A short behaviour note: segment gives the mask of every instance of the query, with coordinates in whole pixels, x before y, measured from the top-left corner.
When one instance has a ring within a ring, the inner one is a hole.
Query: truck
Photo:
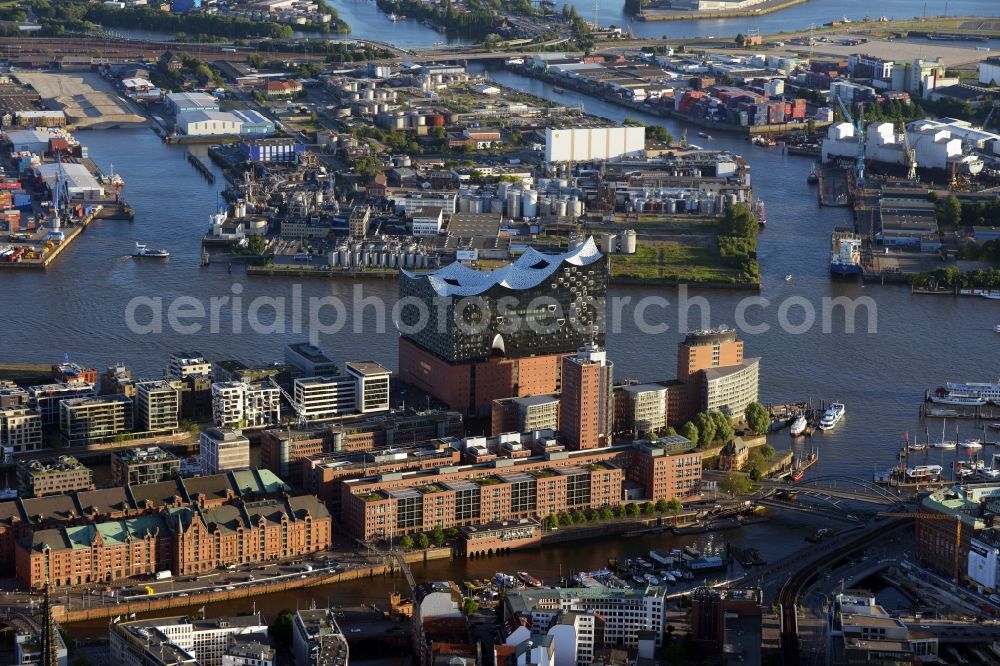
[[[156,572],[154,576],[155,580],[166,580],[172,578],[172,572],[169,570],[164,570]]]

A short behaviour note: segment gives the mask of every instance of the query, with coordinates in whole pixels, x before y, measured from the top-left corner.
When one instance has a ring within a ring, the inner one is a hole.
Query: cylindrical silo
[[[526,219],[530,219],[538,217],[538,192],[534,190],[526,190],[522,196],[522,217]]]
[[[616,234],[610,233],[606,233],[601,235],[601,251],[606,254],[612,254],[615,252],[617,243],[617,238]]]
[[[631,229],[627,229],[623,235],[622,252],[625,254],[636,254],[637,241],[636,232]]]
[[[521,219],[521,196],[519,190],[510,190],[507,194],[507,216],[511,219]]]

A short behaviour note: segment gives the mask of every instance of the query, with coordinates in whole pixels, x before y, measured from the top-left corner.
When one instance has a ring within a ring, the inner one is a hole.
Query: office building
[[[51,460],[31,460],[18,462],[16,470],[19,496],[24,497],[41,497],[51,495],[59,495],[77,490],[88,490],[94,488],[92,471],[73,457],[64,455]]]
[[[480,438],[440,442],[438,447],[391,452],[372,460],[351,460],[344,454],[331,454],[309,464],[310,481],[324,499],[339,494],[339,505],[330,504],[340,515],[342,524],[353,536],[367,540],[385,540],[405,534],[431,530],[438,525],[444,528],[530,519],[543,520],[552,514],[617,506],[627,500],[689,499],[700,494],[702,456],[687,439],[677,436],[604,448],[575,451],[550,451],[533,441],[533,435],[524,435],[524,441],[512,441],[506,435],[496,439]]]
[[[118,486],[157,483],[180,477],[181,460],[163,448],[153,446],[130,449],[113,453],[111,457],[112,484]]]
[[[39,450],[42,446],[42,425],[41,416],[33,410],[25,407],[9,407],[0,409],[0,453],[4,456]]]
[[[354,378],[356,383],[356,401],[355,410],[363,414],[388,410],[390,397],[390,379],[391,371],[374,361],[353,361],[345,364],[345,370],[348,376]]]
[[[578,450],[597,448],[608,444],[613,432],[613,363],[607,359],[606,351],[593,345],[588,345],[579,349],[576,355],[564,357],[562,363],[562,391],[559,403],[559,429],[566,439],[568,448]]]
[[[744,342],[738,339],[736,331],[732,329],[721,328],[717,330],[696,331],[687,334],[683,342],[678,345],[677,358],[677,369],[678,379],[685,381],[692,379],[701,371],[711,368],[741,365],[744,359]]]
[[[704,587],[693,590],[691,602],[691,636],[705,654],[724,654],[732,659],[752,663],[762,663],[761,645],[763,608],[761,589],[718,589]]]
[[[904,664],[937,662],[938,638],[934,632],[908,627],[902,619],[892,615],[877,603],[874,594],[865,590],[845,590],[835,596],[829,610],[827,635],[830,643],[827,651],[833,664]]]
[[[210,376],[212,368],[211,363],[207,361],[198,353],[182,352],[178,352],[170,354],[166,376],[169,379],[182,379],[189,376],[196,375],[201,375]]]
[[[634,437],[648,437],[656,434],[666,427],[667,403],[667,388],[659,384],[641,384],[637,385],[628,385],[622,388],[624,403],[623,415],[625,423],[615,426],[616,431],[629,432]]]
[[[72,383],[60,383],[32,386],[28,388],[29,400],[29,406],[40,415],[43,427],[58,424],[60,420],[60,404],[64,399],[84,397],[90,397],[95,395],[95,385],[84,382],[74,382]]]
[[[109,633],[111,662],[117,664],[187,664],[203,666],[224,666],[224,656],[232,648],[247,641],[268,645],[267,625],[263,615],[253,615],[202,619],[193,619],[187,616],[181,617],[151,618],[113,623]]]
[[[495,436],[505,432],[530,432],[542,430],[558,430],[559,397],[552,395],[538,395],[525,397],[494,400],[491,407],[491,434]]]
[[[200,455],[203,468],[205,474],[216,474],[228,471],[248,469],[250,465],[250,444],[248,439],[242,435],[240,430],[219,427],[202,430],[200,437]]]
[[[272,499],[241,501],[235,496],[223,499],[208,498],[207,504],[184,503],[121,519],[35,530],[15,545],[15,566],[18,581],[28,589],[38,589],[48,581],[56,587],[115,581],[124,578],[149,575],[168,569],[176,575],[202,574],[233,565],[249,563],[265,563],[313,554],[331,546],[332,522],[329,512],[315,497],[282,495]]]
[[[303,485],[303,460],[308,457],[319,457],[326,451],[329,439],[329,430],[325,428],[317,428],[301,429],[284,428],[264,431],[260,436],[260,446],[261,466],[270,470],[279,477],[298,485]]]
[[[221,666],[275,666],[275,650],[266,643],[255,640],[244,641],[239,640],[226,649],[221,661]]]
[[[333,611],[329,609],[298,610],[293,621],[292,648],[296,666],[348,666],[349,650],[347,640],[337,623]]]
[[[320,348],[304,342],[286,345],[284,352],[285,363],[295,368],[304,376],[309,377],[338,375],[340,371],[335,361],[331,358]]]
[[[363,205],[365,206],[355,206],[351,211],[348,221],[349,233],[351,237],[358,239],[363,239],[367,236],[371,215],[371,206]]]
[[[665,627],[666,595],[668,590],[664,587],[652,586],[642,589],[552,588],[508,590],[502,599],[504,623],[515,626],[526,620],[532,634],[553,636],[556,642],[556,652],[560,652],[560,643],[575,642],[578,646],[577,664],[590,664],[596,650],[607,645],[622,645],[637,648],[640,632],[651,631],[656,634],[656,646],[661,646]],[[589,633],[582,629],[601,628],[592,620],[579,620],[565,617],[565,613],[592,614],[603,620],[603,633],[589,634],[594,640],[589,643],[581,639]],[[552,627],[564,623],[568,618],[573,626],[573,631],[550,631]]]
[[[135,383],[136,429],[148,432],[165,431],[175,431],[179,426],[180,397],[179,391],[168,382],[163,380]]]
[[[352,376],[318,376],[295,379],[293,383],[293,398],[297,416],[311,422],[333,419],[338,416],[355,412],[357,402],[357,380]]]
[[[743,415],[747,406],[758,400],[759,384],[759,370],[760,358],[750,358],[735,366],[708,369],[703,372],[701,406],[702,411],[718,411],[735,418]]]
[[[457,262],[430,273],[401,272],[400,296],[414,302],[400,310],[400,320],[405,329],[399,343],[400,379],[425,391],[452,408],[488,414],[493,400],[553,393],[559,390],[560,358],[588,344],[604,345],[604,303],[608,274],[607,260],[598,250],[592,238],[565,253],[550,256],[530,249],[509,265],[491,272],[478,271]]]
[[[133,401],[123,395],[104,396],[73,398],[65,399],[60,402],[60,429],[63,441],[68,446],[83,446],[95,443],[109,443],[118,436],[130,432],[133,427]]]
[[[273,425],[280,422],[280,389],[270,383],[216,382],[211,386],[213,423],[218,426],[236,428],[252,428]]]
[[[443,214],[440,207],[432,206],[415,209],[412,213],[411,230],[412,235],[417,237],[426,236],[435,236],[439,234],[441,230],[443,222]]]

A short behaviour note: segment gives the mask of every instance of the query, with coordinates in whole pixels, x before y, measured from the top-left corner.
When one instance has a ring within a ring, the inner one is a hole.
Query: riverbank
[[[775,12],[806,3],[809,0],[770,0],[744,9],[711,11],[657,10],[647,10],[635,16],[636,20],[644,22],[696,20],[705,19],[722,19],[759,16]]]

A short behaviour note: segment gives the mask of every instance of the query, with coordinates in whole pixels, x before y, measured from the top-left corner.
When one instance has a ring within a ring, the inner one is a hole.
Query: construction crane
[[[296,416],[296,421],[295,423],[297,428],[305,428],[308,424],[308,420],[307,418],[293,398],[277,383],[273,376],[268,376],[268,380],[271,385],[278,390],[280,394],[289,404]]]
[[[1000,100],[993,100],[992,105],[989,112],[984,120],[982,127],[985,131],[987,129],[992,116],[995,111],[1000,104]]]
[[[915,149],[910,145],[905,121],[901,121],[901,131],[904,149],[904,161],[908,166],[907,179],[913,182],[919,182],[919,177],[917,173],[917,161]]]
[[[961,570],[961,561],[960,556],[961,544],[962,524],[961,517],[957,515],[930,513],[883,512],[875,514],[879,517],[906,518],[913,518],[919,520],[955,522],[955,533],[953,563],[953,578],[956,583],[960,582]]]
[[[855,186],[860,188],[864,181],[865,145],[865,137],[863,115],[863,106],[859,104],[859,114],[856,121],[853,116],[840,96],[836,96],[838,104],[846,122],[851,123],[855,125],[855,131],[858,141],[858,149],[855,164]]]

